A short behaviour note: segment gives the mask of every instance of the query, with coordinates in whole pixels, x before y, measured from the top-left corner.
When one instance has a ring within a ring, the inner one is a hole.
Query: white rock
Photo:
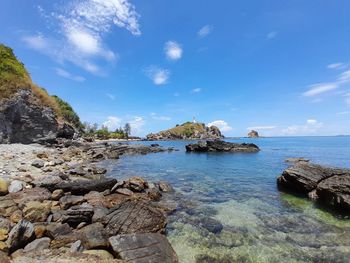
[[[21,191],[23,189],[23,185],[22,181],[16,180],[15,180],[11,182],[8,189],[9,193],[13,193]]]

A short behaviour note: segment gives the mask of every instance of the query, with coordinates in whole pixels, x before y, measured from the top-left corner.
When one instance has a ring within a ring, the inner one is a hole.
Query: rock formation
[[[259,138],[259,135],[257,131],[253,130],[252,130],[248,133],[248,137],[251,138]]]
[[[281,176],[277,180],[278,187],[283,190],[287,190],[299,194],[305,195],[321,204],[338,210],[346,214],[350,214],[350,170],[348,169],[330,168],[302,161],[301,162],[297,162],[291,167],[285,170]]]
[[[197,143],[193,144],[186,145],[186,151],[189,152],[245,152],[249,153],[253,152],[257,152],[260,150],[258,146],[254,144],[250,144],[242,143],[243,144],[236,143],[232,143],[219,140],[216,140],[212,141],[201,141]]]
[[[220,139],[224,137],[216,126],[212,126],[208,127],[203,123],[197,123],[187,122],[183,124],[170,129],[162,131],[156,134],[151,134],[153,133],[147,135],[147,140],[180,140],[203,139]]]

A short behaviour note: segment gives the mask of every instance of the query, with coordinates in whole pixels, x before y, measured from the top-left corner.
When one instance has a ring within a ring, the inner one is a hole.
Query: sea
[[[350,168],[350,137],[340,136],[338,137],[294,137],[248,138],[230,139],[226,141],[240,143],[254,143],[262,150],[257,153],[187,153],[184,146],[195,141],[181,141],[131,142],[141,144],[149,144],[156,143],[165,147],[175,147],[179,151],[137,155],[126,155],[117,160],[106,160],[101,164],[109,169],[107,176],[123,179],[133,176],[142,176],[150,182],[167,181],[175,188],[175,193],[164,196],[177,209],[168,217],[167,236],[182,263],[276,262],[350,262],[350,219],[320,207],[306,198],[279,191],[276,184],[277,177],[290,165],[284,161],[292,157],[304,157],[315,163],[335,167]]]

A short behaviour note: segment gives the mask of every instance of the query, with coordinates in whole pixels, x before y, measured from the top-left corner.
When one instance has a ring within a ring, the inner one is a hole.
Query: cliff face
[[[177,125],[176,127],[154,134],[147,135],[147,140],[176,140],[197,139],[219,139],[224,138],[220,131],[216,126],[207,127],[204,123],[194,123],[188,122],[181,125]]]
[[[15,56],[10,48],[0,44],[0,143],[23,143],[46,142],[53,141],[56,137],[72,138],[75,132],[76,125],[66,118],[66,114],[62,110],[62,105],[56,99],[52,97],[43,89],[34,84],[31,79],[29,74],[22,63]]]

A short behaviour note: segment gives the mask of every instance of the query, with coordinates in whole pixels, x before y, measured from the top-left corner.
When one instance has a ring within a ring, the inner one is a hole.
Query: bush
[[[65,121],[71,124],[75,127],[79,129],[83,129],[83,125],[81,122],[79,117],[73,109],[70,104],[58,97],[58,96],[55,95],[51,97],[54,99],[58,106],[59,111],[61,115]]]

